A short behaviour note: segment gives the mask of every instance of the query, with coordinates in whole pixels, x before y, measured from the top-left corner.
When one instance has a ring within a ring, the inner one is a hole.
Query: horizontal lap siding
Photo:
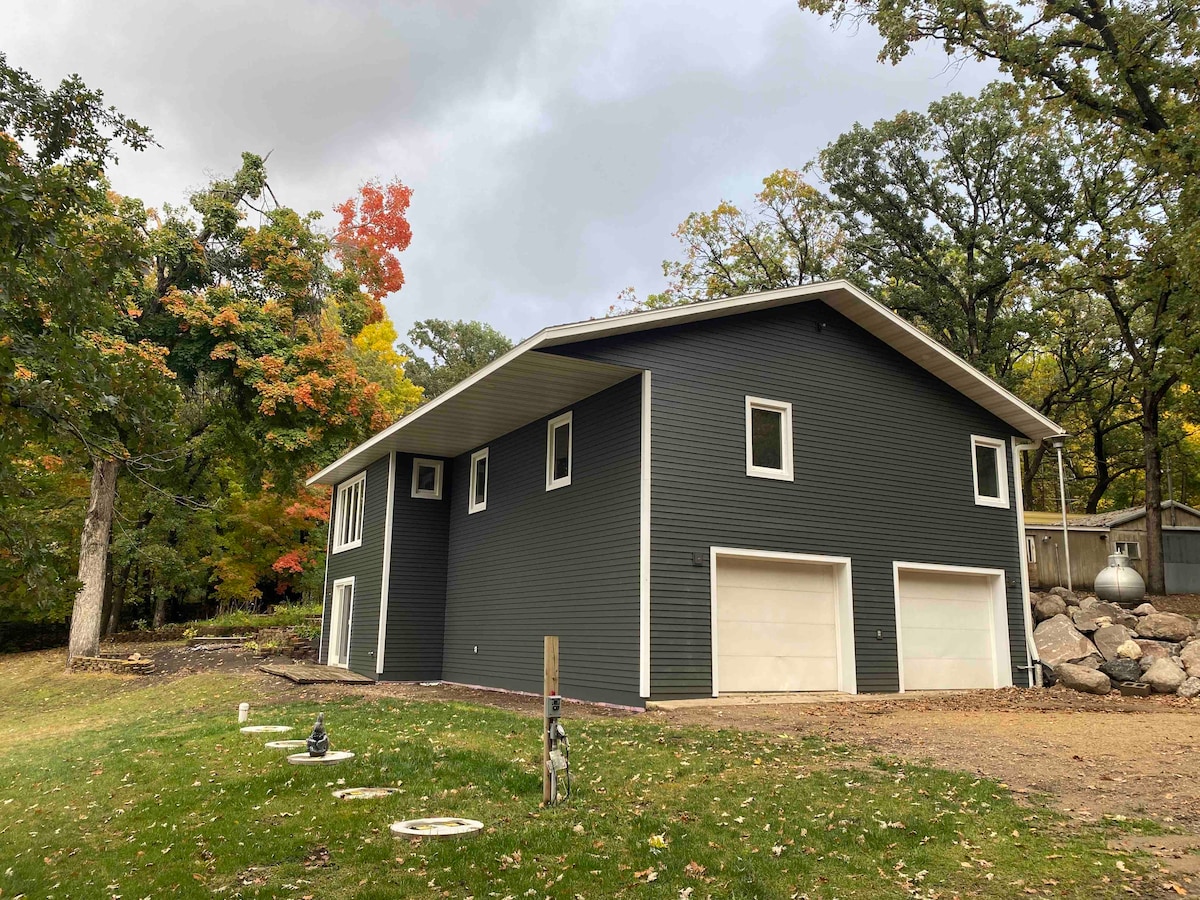
[[[558,353],[652,369],[651,630],[652,697],[661,698],[711,695],[710,545],[852,557],[858,690],[895,691],[899,687],[892,561],[999,568],[1005,571],[1009,605],[1010,651],[1015,684],[1027,684],[1022,608],[1016,511],[974,505],[970,434],[1006,439],[1011,498],[1013,465],[1009,426],[819,301],[560,347]],[[752,478],[745,474],[745,395],[793,403],[795,483]]]
[[[350,670],[372,678],[376,677],[376,657],[380,600],[382,583],[383,551],[389,459],[385,457],[368,466],[366,470],[362,543],[359,547],[328,555],[320,655],[321,662],[327,660],[332,591],[335,580],[351,576],[355,578],[350,645]],[[335,486],[333,510],[330,527],[336,522],[337,489]]]
[[[487,510],[467,515],[470,453],[452,461],[443,677],[450,681],[541,692],[543,635],[560,636],[560,692],[569,697],[638,705],[640,413],[641,381],[636,377],[573,405],[572,484],[552,491],[545,491],[547,417],[490,443]]]
[[[446,593],[446,577],[450,500],[451,461],[444,462],[442,500],[412,498],[412,477],[413,455],[397,454],[397,466],[385,656],[384,678],[390,680],[437,680],[442,678],[442,651]]]

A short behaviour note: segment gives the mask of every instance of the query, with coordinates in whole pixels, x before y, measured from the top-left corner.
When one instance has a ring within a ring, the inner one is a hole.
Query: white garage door
[[[733,557],[718,557],[716,568],[717,685],[721,692],[838,691],[837,579],[834,565]]]
[[[990,688],[996,686],[996,625],[995,576],[958,573],[900,569],[898,573],[898,622],[903,690],[916,690]]]

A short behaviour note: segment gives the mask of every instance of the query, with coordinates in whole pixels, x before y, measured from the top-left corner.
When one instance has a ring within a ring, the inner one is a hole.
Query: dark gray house
[[[540,692],[542,635],[559,634],[562,692],[569,697],[639,706],[647,701],[751,691],[883,692],[1028,684],[1031,669],[1018,447],[1061,433],[1060,428],[852,285],[838,281],[544,329],[453,389],[358,446],[309,481],[334,486],[320,659],[383,680],[433,680]]]

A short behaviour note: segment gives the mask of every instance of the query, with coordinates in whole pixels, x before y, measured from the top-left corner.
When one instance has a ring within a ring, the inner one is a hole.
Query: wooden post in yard
[[[546,635],[544,639],[544,697],[557,694],[559,689],[559,637]],[[543,803],[548,806],[555,798],[551,798],[551,781],[549,769],[549,756],[551,744],[550,731],[550,722],[543,708],[543,738]]]

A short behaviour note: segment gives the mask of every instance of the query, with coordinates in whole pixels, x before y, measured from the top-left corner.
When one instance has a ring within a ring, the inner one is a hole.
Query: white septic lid
[[[327,765],[355,758],[355,754],[349,751],[335,750],[330,750],[325,755],[317,757],[310,756],[307,752],[288,755],[287,760],[290,764],[299,765]]]
[[[397,793],[400,789],[392,787],[355,787],[336,790],[332,792],[335,798],[351,800],[358,799],[379,799]]]
[[[390,827],[393,834],[399,837],[448,837],[470,835],[482,830],[483,824],[476,820],[454,817],[433,817],[395,822]]]

